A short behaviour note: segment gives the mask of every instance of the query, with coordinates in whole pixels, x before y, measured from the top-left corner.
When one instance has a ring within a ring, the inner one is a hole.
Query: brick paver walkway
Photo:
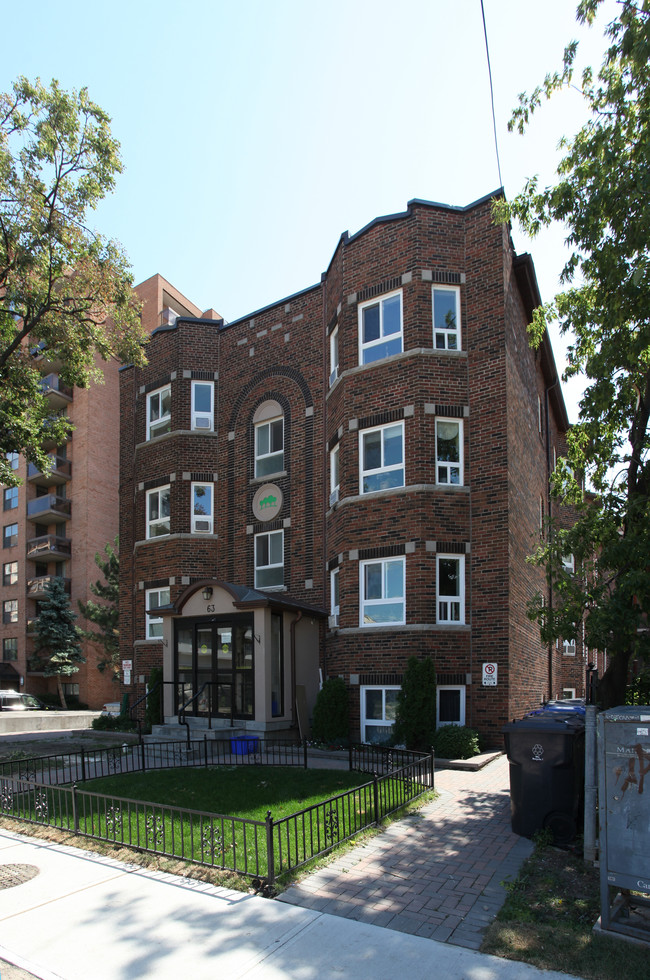
[[[435,781],[440,798],[413,814],[388,826],[385,831],[366,843],[353,848],[327,866],[307,876],[279,896],[280,901],[478,950],[484,932],[507,896],[501,882],[514,879],[525,857],[533,850],[531,842],[512,833],[510,826],[509,778],[507,758],[503,755],[478,772],[436,770]]]

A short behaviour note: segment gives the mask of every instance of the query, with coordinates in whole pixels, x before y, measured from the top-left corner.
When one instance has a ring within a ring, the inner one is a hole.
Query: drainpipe
[[[298,623],[303,617],[302,611],[298,611],[295,619],[291,622],[290,629],[290,651],[291,683],[291,694],[292,718],[294,725],[298,721],[297,717],[296,702],[296,650],[295,629]]]

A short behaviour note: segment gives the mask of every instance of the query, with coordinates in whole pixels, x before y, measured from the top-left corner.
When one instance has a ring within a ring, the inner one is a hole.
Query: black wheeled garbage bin
[[[532,715],[506,725],[503,729],[510,772],[511,820],[512,830],[519,835],[530,838],[538,831],[548,828],[553,834],[555,844],[567,844],[573,840],[582,824],[583,808],[585,723],[582,714],[554,711]]]

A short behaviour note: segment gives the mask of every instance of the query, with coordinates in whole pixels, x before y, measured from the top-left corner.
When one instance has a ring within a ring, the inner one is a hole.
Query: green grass
[[[356,772],[276,767],[238,766],[207,769],[180,769],[118,775],[87,781],[82,788],[91,792],[157,803],[254,820],[264,821],[270,809],[275,820],[320,802],[324,799],[368,782],[368,775]]]
[[[74,797],[69,787],[20,791],[15,798],[13,812],[40,823],[101,840],[119,847],[123,846],[171,858],[198,863],[214,869],[262,878],[283,876],[376,823],[374,788],[365,774],[343,771],[251,766],[172,770],[117,775],[85,782],[76,788]],[[410,802],[421,787],[397,776],[379,781],[379,813],[387,813]],[[268,833],[272,840],[273,870],[269,862]],[[274,824],[268,828],[264,818],[270,810]]]
[[[539,968],[569,973],[590,980],[647,980],[650,970],[648,950],[618,939],[593,933],[593,927],[600,914],[600,893],[599,870],[575,854],[547,846],[538,846],[524,864],[516,881],[508,885],[508,896],[494,923],[488,929],[481,950],[501,957],[530,963]]]

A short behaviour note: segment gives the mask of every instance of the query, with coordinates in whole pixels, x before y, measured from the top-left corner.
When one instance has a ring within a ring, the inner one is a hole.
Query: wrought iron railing
[[[0,815],[28,822],[52,826],[75,834],[252,877],[266,894],[271,894],[275,880],[338,846],[434,788],[433,754],[383,752],[386,771],[369,782],[275,821],[270,810],[264,822],[107,795],[79,788],[78,783],[103,775],[183,766],[238,764],[308,766],[308,745],[253,738],[234,739],[195,742],[189,753],[185,742],[141,744],[3,763],[0,767]],[[397,765],[399,755],[411,755],[411,759]]]

